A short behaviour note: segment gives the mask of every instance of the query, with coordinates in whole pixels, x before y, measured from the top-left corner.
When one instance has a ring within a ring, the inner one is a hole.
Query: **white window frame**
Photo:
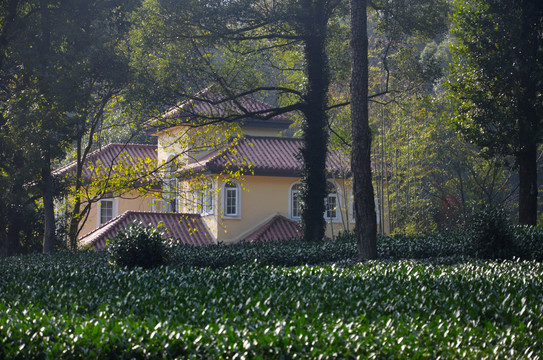
[[[177,190],[177,179],[175,176],[176,171],[175,164],[172,160],[176,155],[172,155],[168,157],[163,184],[163,198],[165,202],[164,212],[177,212],[179,205]]]
[[[227,218],[239,218],[241,213],[241,196],[240,187],[237,181],[229,180],[224,183],[223,188],[223,194],[222,198],[223,202],[223,216]],[[234,192],[235,206],[235,213],[228,213],[228,197],[230,192]],[[227,186],[230,184],[232,185],[231,187]]]
[[[295,187],[300,186],[301,186],[301,182],[296,182],[292,184],[291,185],[289,189],[289,218],[293,220],[300,220],[301,218],[302,211],[301,202],[301,190],[299,189],[295,189]],[[294,203],[295,195],[296,195],[299,207],[299,213],[297,216],[295,213],[295,208]]]
[[[325,204],[325,210],[323,215],[326,221],[337,222],[341,221],[341,208],[340,197],[338,194],[338,187],[332,181],[327,181],[327,192],[329,187],[333,186],[335,192],[328,192],[324,200]],[[335,210],[329,210],[328,207],[329,199],[335,198]],[[329,211],[334,211],[336,216],[328,216]]]
[[[202,216],[211,215],[214,213],[214,190],[213,181],[208,181],[205,188],[200,192],[201,200],[200,198],[201,207],[200,212]]]
[[[98,227],[99,227],[118,216],[118,199],[116,198],[103,198],[98,202],[97,211],[97,221]],[[110,219],[104,222],[102,222],[102,204],[105,202],[111,202],[112,204],[112,215]]]

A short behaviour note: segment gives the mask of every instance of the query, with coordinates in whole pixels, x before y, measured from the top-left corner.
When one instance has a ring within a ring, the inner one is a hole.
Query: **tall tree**
[[[325,167],[329,134],[327,129],[328,117],[327,113],[330,70],[326,51],[327,31],[328,23],[332,9],[329,1],[323,1],[303,0],[301,4],[300,18],[302,26],[300,31],[304,47],[304,54],[306,62],[307,88],[304,101],[301,110],[304,116],[303,136],[304,144],[302,151],[304,163],[304,175],[303,179],[305,187],[304,205],[302,215],[303,237],[305,241],[316,241],[324,238],[325,222],[323,215],[325,211],[325,205],[323,199],[326,193],[326,176]]]
[[[385,66],[386,78],[378,93],[370,95],[368,89],[368,49],[367,8],[369,4],[380,13],[379,26],[386,34],[388,42],[383,55],[383,63],[388,64],[388,56],[394,46],[399,46],[408,35],[415,34],[428,37],[443,30],[447,11],[447,3],[441,0],[425,1],[382,1],[350,0],[351,16],[350,22],[351,28],[351,134],[352,142],[351,165],[353,174],[356,233],[359,255],[363,259],[373,259],[377,257],[376,240],[377,229],[374,194],[372,179],[371,152],[371,132],[369,124],[368,101],[372,98],[387,94],[389,90],[390,67]]]
[[[543,45],[543,3],[539,0],[479,0],[467,2],[458,0],[453,2],[452,31],[459,41],[453,49],[453,61],[448,83],[453,96],[459,103],[456,124],[466,137],[483,148],[488,155],[497,154],[514,156],[519,173],[519,223],[535,225],[537,220],[537,201],[538,197],[537,174],[537,152],[543,136]]]
[[[353,176],[353,192],[356,224],[355,231],[359,256],[363,259],[373,259],[377,257],[377,249],[376,240],[377,228],[371,165],[371,134],[369,126],[368,109],[368,45],[367,22],[367,0],[351,0],[351,61],[352,65],[351,74],[351,116],[352,142],[351,165]]]

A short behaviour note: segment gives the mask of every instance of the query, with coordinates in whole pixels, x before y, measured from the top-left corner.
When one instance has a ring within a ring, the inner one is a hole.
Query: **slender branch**
[[[339,103],[332,105],[328,106],[326,109],[327,110],[331,110],[337,108],[346,106],[350,105],[350,101],[348,101],[346,102]]]
[[[351,143],[348,142],[339,134],[332,128],[330,122],[327,122],[327,126],[330,132],[336,136],[345,146],[350,147],[352,146]]]

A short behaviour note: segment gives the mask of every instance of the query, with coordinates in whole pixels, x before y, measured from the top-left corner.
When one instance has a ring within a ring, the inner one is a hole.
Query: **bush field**
[[[74,254],[35,255],[0,259],[0,358],[67,358],[279,358],[474,358],[540,358],[543,350],[543,265],[535,261],[483,261],[453,256],[422,260],[384,260],[360,263],[345,255],[355,247],[350,240],[331,243],[307,244],[296,252],[293,244],[245,245],[192,249],[181,247],[176,249],[175,264],[148,270],[137,269],[129,270],[111,266],[105,254],[85,252]],[[205,267],[205,261],[215,261],[215,267]]]

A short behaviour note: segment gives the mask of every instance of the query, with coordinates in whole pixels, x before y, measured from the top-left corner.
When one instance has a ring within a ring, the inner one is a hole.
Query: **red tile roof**
[[[301,173],[303,164],[300,153],[303,143],[302,139],[294,138],[262,137],[244,136],[233,143],[230,147],[217,150],[200,160],[183,168],[188,171],[209,171],[215,173],[223,172],[227,165],[235,168],[246,167],[249,163],[255,175],[288,176],[299,177]],[[349,158],[337,151],[330,151],[326,163],[327,171],[339,177],[350,176],[350,163]]]
[[[269,221],[244,239],[245,242],[264,242],[286,240],[296,238],[300,238],[301,234],[298,228],[298,223],[281,215],[276,215]]]
[[[258,126],[258,124],[271,127],[288,128],[292,122],[289,117],[283,114],[274,116],[266,120],[257,120],[260,118],[265,117],[270,115],[270,110],[274,108],[269,104],[248,96],[243,96],[231,101],[219,91],[215,86],[211,86],[197,93],[191,99],[182,102],[172,108],[157,118],[147,121],[145,125],[161,128],[169,127],[189,122],[194,119],[208,120],[212,121],[226,119],[232,121],[242,120],[246,123],[248,122]]]
[[[117,144],[113,143],[90,153],[87,157],[86,164],[89,164],[83,170],[83,178],[89,179],[95,174],[89,167],[90,165],[95,166],[100,164],[104,167],[108,168],[121,162],[133,165],[142,160],[149,159],[157,160],[157,145],[133,144]],[[66,174],[75,172],[76,168],[76,161],[53,171],[53,176],[58,177],[66,176]]]
[[[196,214],[166,213],[160,213],[133,211],[127,211],[86,235],[80,239],[80,246],[83,247],[91,245],[94,249],[99,250],[105,249],[107,239],[115,236],[120,229],[129,225],[135,220],[139,220],[145,225],[158,226],[159,222],[162,222],[167,230],[167,235],[176,242],[189,245],[201,246],[204,245],[213,245],[214,242],[202,221],[200,215]]]

